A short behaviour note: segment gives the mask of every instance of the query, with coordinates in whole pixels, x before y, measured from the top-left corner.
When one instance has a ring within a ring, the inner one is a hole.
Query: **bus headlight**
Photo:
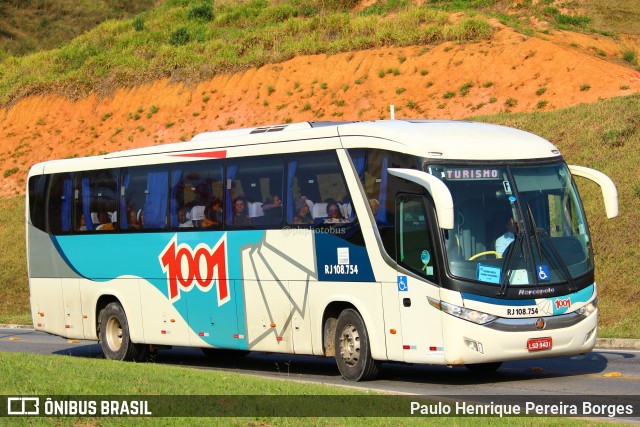
[[[469,309],[452,304],[441,301],[439,301],[429,298],[429,303],[433,306],[451,315],[480,325],[488,323],[496,319],[497,316],[474,310]]]
[[[588,304],[576,310],[577,315],[578,314],[586,317],[593,313],[597,308],[598,304],[598,298],[596,297],[595,299]]]

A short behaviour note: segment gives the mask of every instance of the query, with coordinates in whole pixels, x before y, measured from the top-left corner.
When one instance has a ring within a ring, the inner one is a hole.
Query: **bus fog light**
[[[470,349],[478,352],[483,354],[484,352],[482,343],[466,338],[464,338],[465,345]]]
[[[587,343],[588,341],[592,339],[594,334],[595,334],[596,328],[595,326],[593,329],[588,332],[585,336],[583,343],[583,345]]]

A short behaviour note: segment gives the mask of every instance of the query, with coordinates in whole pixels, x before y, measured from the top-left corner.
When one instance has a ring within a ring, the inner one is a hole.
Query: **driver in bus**
[[[502,256],[507,247],[515,240],[515,234],[517,231],[517,226],[515,220],[510,216],[506,221],[506,231],[496,240],[495,245],[496,252],[497,252]]]

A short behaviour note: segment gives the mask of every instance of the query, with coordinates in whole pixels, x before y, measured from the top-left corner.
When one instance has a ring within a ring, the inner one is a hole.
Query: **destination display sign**
[[[457,168],[446,168],[443,172],[444,178],[447,180],[501,180],[502,178],[501,170],[497,168],[459,167]]]

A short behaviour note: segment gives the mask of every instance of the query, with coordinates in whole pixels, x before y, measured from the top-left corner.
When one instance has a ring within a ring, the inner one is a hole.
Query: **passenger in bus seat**
[[[346,223],[349,221],[343,217],[339,207],[337,203],[333,202],[327,204],[327,217],[324,221],[325,224],[340,223]]]
[[[203,221],[205,217],[206,206],[204,205],[196,205],[191,209],[190,216],[191,220],[194,227],[199,228],[203,227]]]
[[[295,202],[295,215],[293,219],[293,224],[311,224],[313,220],[312,219],[311,212],[309,206],[305,200],[301,198]]]
[[[189,219],[187,219],[185,212],[183,208],[179,208],[177,213],[179,225],[178,224],[179,228],[190,228],[194,227],[193,222]]]
[[[277,224],[281,222],[282,218],[282,201],[279,195],[273,195],[265,199],[265,203],[261,206],[264,212],[265,220],[265,224]]]
[[[141,228],[139,223],[138,221],[138,217],[135,211],[130,209],[128,210],[129,214],[129,221],[128,228],[133,230]]]
[[[377,199],[373,198],[368,200],[370,201],[369,202],[370,208],[372,212],[373,217],[376,224],[381,225],[381,223],[383,223],[378,216],[380,205],[379,201]]]
[[[78,229],[78,231],[87,231],[86,221],[85,218],[84,214],[81,214],[80,221],[80,225]]]
[[[262,206],[263,210],[266,210],[276,208],[280,208],[282,207],[282,203],[281,199],[279,195],[274,195],[272,196],[268,196]]]
[[[233,200],[233,205],[232,226],[246,226],[250,225],[250,219],[248,214],[247,203],[246,199],[240,195]]]
[[[98,214],[98,218],[99,224],[96,228],[96,230],[104,231],[107,230],[113,230],[114,228],[112,223],[110,222],[108,214],[106,211],[100,211]]]
[[[370,207],[374,218],[376,218],[379,210],[379,201],[376,199],[370,199],[369,202]]]
[[[222,214],[223,210],[222,205],[222,200],[215,198],[211,203],[209,207],[205,208],[204,217],[202,220],[202,228],[221,228],[222,224]]]

